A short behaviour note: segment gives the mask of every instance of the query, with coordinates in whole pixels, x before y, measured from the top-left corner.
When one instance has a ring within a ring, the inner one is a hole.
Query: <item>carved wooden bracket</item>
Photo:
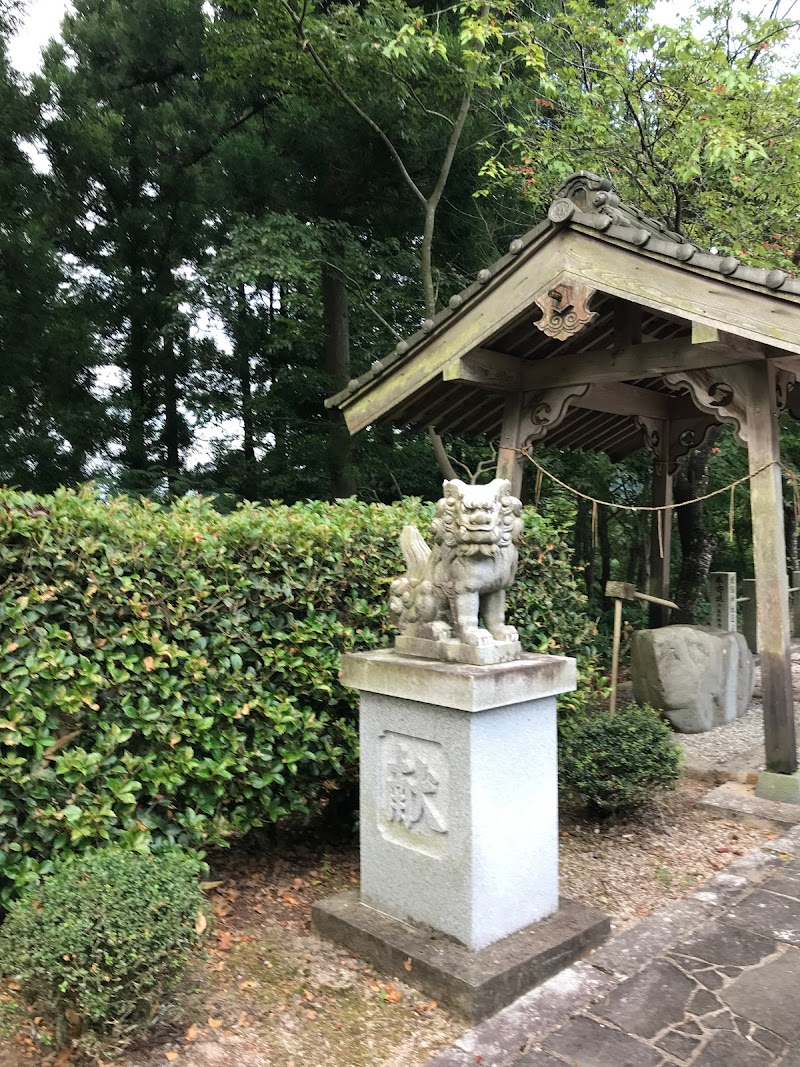
[[[643,433],[645,447],[654,457],[659,464],[665,464],[669,474],[674,474],[681,458],[704,441],[707,434],[717,420],[712,417],[699,414],[695,417],[667,420],[638,416],[635,421]]]
[[[738,444],[747,447],[747,430],[746,401],[733,367],[722,368],[682,371],[665,375],[664,380],[673,387],[687,387],[693,401],[700,410],[713,417],[717,421],[732,425]]]
[[[527,443],[543,439],[549,430],[559,425],[567,415],[571,401],[585,395],[590,388],[588,384],[557,387],[540,393],[535,396],[529,408],[530,425],[526,425],[523,435]]]
[[[775,371],[776,404],[779,412],[788,408],[791,414],[794,414],[800,400],[800,396],[794,394],[798,393],[795,374],[790,371],[780,368]]]
[[[588,304],[596,291],[584,283],[562,275],[550,286],[535,297],[535,302],[542,310],[542,317],[534,323],[540,330],[549,336],[562,341],[566,340],[578,333],[597,318],[597,313],[589,309]]]
[[[669,423],[665,420],[640,415],[635,417],[635,424],[641,431],[643,435],[645,448],[659,461],[663,461],[667,458],[668,432]]]

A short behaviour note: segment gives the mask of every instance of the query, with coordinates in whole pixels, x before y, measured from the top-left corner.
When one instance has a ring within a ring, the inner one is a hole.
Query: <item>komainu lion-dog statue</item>
[[[399,543],[409,572],[390,586],[389,609],[400,631],[394,648],[406,654],[457,662],[488,664],[517,659],[522,655],[516,628],[505,624],[505,594],[515,578],[518,560],[518,545],[523,530],[520,501],[511,495],[511,483],[501,478],[484,485],[470,485],[456,479],[445,482],[431,527],[435,546],[431,549],[415,526],[404,527]]]

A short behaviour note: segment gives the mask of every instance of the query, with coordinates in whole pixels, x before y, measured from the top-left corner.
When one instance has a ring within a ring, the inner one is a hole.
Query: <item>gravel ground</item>
[[[772,836],[766,830],[753,828],[696,806],[696,801],[709,789],[706,784],[684,779],[676,791],[637,818],[596,823],[566,815],[561,822],[560,888],[563,895],[600,908],[610,914],[615,934],[674,900],[690,893],[733,860]]]
[[[741,759],[755,750],[763,750],[764,741],[763,726],[763,707],[761,699],[761,681],[760,670],[757,666],[754,696],[747,712],[737,720],[701,734],[675,734],[676,739],[684,748],[686,759],[690,761],[705,760],[718,765]],[[800,643],[793,642],[792,661],[792,673],[796,698],[800,691]],[[800,737],[800,703],[795,703],[795,717]],[[758,762],[754,763],[753,770],[763,767],[759,754]]]

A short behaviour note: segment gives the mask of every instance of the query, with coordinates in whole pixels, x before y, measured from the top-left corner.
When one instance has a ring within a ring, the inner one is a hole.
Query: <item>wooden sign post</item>
[[[637,591],[631,583],[617,582],[606,582],[605,595],[614,599],[614,625],[612,649],[611,688],[609,709],[612,714],[616,711],[616,703],[622,618],[622,601],[638,599],[643,601],[677,609],[678,605],[671,601],[648,594]]]

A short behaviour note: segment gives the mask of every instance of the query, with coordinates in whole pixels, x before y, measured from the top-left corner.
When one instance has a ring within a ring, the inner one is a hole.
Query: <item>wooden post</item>
[[[670,599],[671,540],[672,530],[672,476],[669,472],[669,463],[656,457],[653,462],[653,481],[652,504],[657,507],[667,506],[667,510],[652,513],[650,560],[650,594],[666,600]],[[667,625],[669,620],[669,609],[663,605],[651,603],[649,607],[649,627],[656,628]]]
[[[766,763],[768,771],[792,775],[798,768],[790,659],[790,636],[787,565],[784,526],[775,376],[775,370],[766,362],[741,367],[746,390],[748,450],[751,479],[751,505],[756,588],[757,628],[762,677]]]
[[[498,478],[508,479],[511,483],[513,496],[520,497],[523,479],[523,459],[517,450],[523,445],[522,436],[523,396],[520,390],[506,394],[503,423],[501,433],[496,474]]]

